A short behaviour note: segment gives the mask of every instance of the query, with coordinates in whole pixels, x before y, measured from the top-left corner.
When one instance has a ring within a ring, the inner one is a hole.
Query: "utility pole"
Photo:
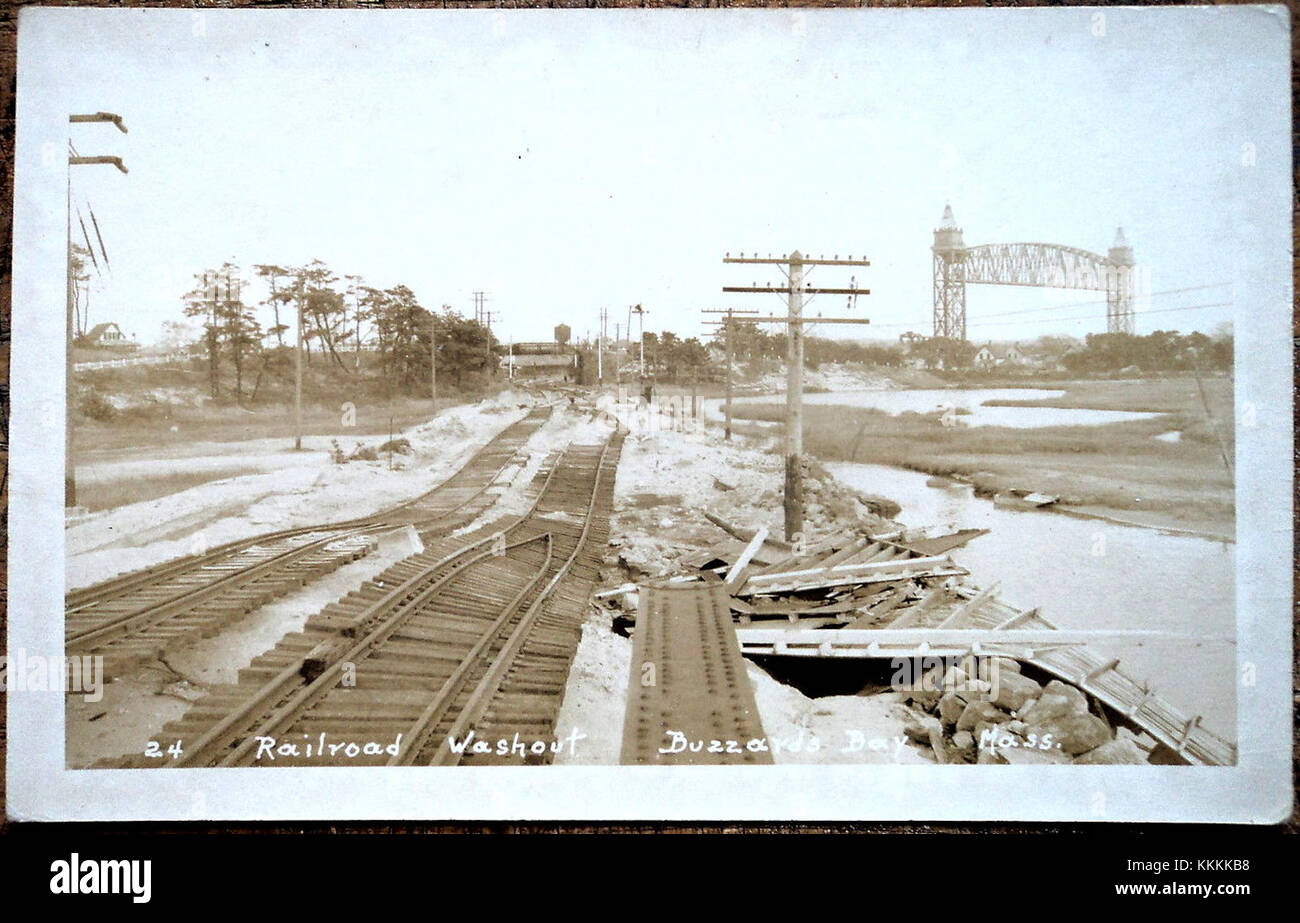
[[[855,285],[847,288],[812,288],[804,281],[809,268],[821,265],[842,266],[870,266],[866,259],[806,258],[797,250],[787,256],[762,258],[724,255],[724,263],[764,264],[781,267],[787,281],[786,286],[723,286],[723,293],[774,293],[786,296],[788,314],[783,317],[729,317],[725,323],[747,322],[752,323],[776,322],[787,324],[787,399],[785,429],[785,477],[784,494],[785,538],[793,543],[803,530],[803,501],[801,463],[803,451],[802,428],[802,380],[805,324],[825,323],[840,324],[868,324],[867,318],[803,318],[804,296],[824,294],[849,295],[851,306],[858,295],[869,294],[869,290],[859,289]]]
[[[726,367],[724,413],[725,418],[724,431],[725,440],[730,441],[732,433],[733,362],[732,322],[737,314],[748,315],[757,314],[757,310],[728,308],[724,310],[703,309],[702,314],[719,314],[726,315],[726,320],[722,321],[724,337],[724,346],[726,354]]]
[[[430,334],[431,340],[431,395],[433,414],[437,416],[437,374],[436,367],[437,345],[436,334],[437,336],[436,313],[430,310],[431,320],[431,330]]]
[[[644,352],[644,316],[647,312],[639,303],[631,308],[629,313],[635,313],[639,319],[639,329],[640,351],[639,359],[642,369],[643,376],[645,375]],[[629,331],[630,329],[630,320],[629,322]]]
[[[73,275],[71,218],[72,211],[71,182],[72,167],[77,165],[98,164],[112,164],[124,174],[129,172],[121,159],[115,156],[97,156],[85,157],[74,154],[72,140],[69,135],[66,189],[67,222],[66,235],[66,337],[65,384],[65,508],[76,507],[76,483],[73,453],[74,374],[75,370],[75,295]],[[113,113],[99,112],[91,114],[69,114],[69,123],[98,122],[111,122],[124,134],[128,132],[121,117]]]
[[[484,326],[486,331],[485,346],[485,352],[486,370],[490,380],[494,376],[492,343],[491,324],[494,318],[499,319],[499,312],[493,312],[485,309],[482,313]]]
[[[603,307],[600,310],[597,343],[598,387],[603,390],[603,352],[604,336],[607,314],[607,309]]]
[[[302,277],[297,279],[297,310],[295,364],[295,450],[301,450],[303,433],[302,414],[303,362],[303,302]]]

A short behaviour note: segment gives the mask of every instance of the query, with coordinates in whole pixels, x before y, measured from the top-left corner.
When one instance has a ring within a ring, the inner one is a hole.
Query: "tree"
[[[283,333],[291,328],[281,322],[280,307],[292,301],[294,295],[286,286],[291,271],[276,264],[255,264],[254,269],[257,274],[270,282],[271,294],[264,304],[269,303],[273,310],[274,322],[268,333],[275,336],[279,346],[284,347]]]
[[[218,282],[222,275],[223,268],[215,270],[206,270],[194,276],[195,286],[183,296],[185,304],[184,312],[186,316],[203,318],[204,341],[208,361],[210,394],[216,400],[220,395],[220,373],[219,369],[221,329],[218,313]]]
[[[235,371],[235,397],[237,405],[243,406],[243,373],[248,361],[261,352],[262,330],[251,308],[242,302],[242,291],[243,285],[238,267],[228,263],[223,266],[225,272],[225,299],[220,304],[217,310],[220,337],[224,342]]]
[[[303,336],[305,344],[315,338],[321,345],[322,351],[329,353],[340,369],[348,370],[337,351],[338,340],[346,337],[348,319],[345,300],[333,287],[337,279],[327,265],[318,259],[313,259],[308,265],[294,268],[295,294],[303,319]]]

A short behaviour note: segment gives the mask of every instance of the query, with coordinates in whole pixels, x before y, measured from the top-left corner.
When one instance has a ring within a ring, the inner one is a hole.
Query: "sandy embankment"
[[[335,464],[330,456],[332,438],[348,453],[359,440],[345,431],[336,437],[305,437],[303,452],[283,451],[284,440],[257,440],[252,443],[213,443],[201,457],[170,458],[163,449],[157,456],[118,461],[98,476],[140,477],[207,464],[247,463],[251,473],[206,483],[163,497],[99,512],[70,523],[65,533],[68,588],[76,588],[214,546],[276,530],[327,523],[368,515],[423,494],[455,471],[495,435],[527,413],[517,405],[532,402],[530,397],[506,393],[488,401],[453,408],[403,434],[413,447],[410,455],[394,454],[390,470],[388,458]],[[361,439],[374,447],[384,440]]]

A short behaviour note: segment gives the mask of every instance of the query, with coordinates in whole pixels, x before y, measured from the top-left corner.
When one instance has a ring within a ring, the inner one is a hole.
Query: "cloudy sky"
[[[73,202],[94,208],[113,264],[95,280],[91,321],[115,320],[144,343],[157,339],[163,321],[178,319],[191,274],[222,262],[294,264],[315,258],[381,287],[405,283],[428,306],[448,304],[470,314],[475,289],[488,292],[502,338],[544,339],[558,322],[593,335],[601,306],[622,325],[629,304],[645,304],[649,329],[701,334],[699,309],[729,306],[782,310],[776,296],[722,296],[722,285],[780,280],[774,270],[722,265],[726,251],[866,255],[874,265],[856,273],[870,337],[894,339],[908,328],[930,333],[932,231],[950,201],[968,242],[1051,241],[1105,253],[1122,224],[1153,291],[1215,286],[1153,297],[1137,329],[1210,329],[1235,316],[1232,306],[1199,307],[1241,298],[1259,233],[1288,201],[1290,158],[1285,16],[1277,7],[1143,10],[865,11],[346,12],[24,9],[21,21],[18,156],[18,253],[42,270],[39,296],[61,305],[65,170],[61,157],[69,135],[81,155],[119,154],[131,173],[84,165],[74,170]],[[970,338],[1007,339],[1104,330],[1104,306],[1093,292],[971,287]],[[130,134],[102,124],[68,126],[67,113],[102,111],[122,114]],[[823,267],[812,282],[842,285],[851,273]],[[824,297],[809,310],[842,315],[845,299]]]

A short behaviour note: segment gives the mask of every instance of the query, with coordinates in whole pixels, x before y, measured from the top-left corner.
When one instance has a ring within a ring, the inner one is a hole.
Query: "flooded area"
[[[1170,636],[1107,641],[1104,651],[1122,659],[1121,669],[1138,680],[1149,680],[1156,690],[1189,715],[1202,714],[1206,726],[1231,739],[1235,736],[1235,544],[1069,517],[1061,513],[1009,511],[973,495],[970,486],[928,487],[926,474],[878,465],[829,462],[826,467],[840,480],[858,489],[890,497],[904,508],[897,519],[910,527],[988,528],[990,532],[952,554],[982,587],[1000,582],[1000,597],[1021,608],[1036,607],[1059,628],[1165,631]]]
[[[1066,393],[1062,390],[1001,388],[997,389],[925,389],[840,391],[825,393],[804,393],[804,403],[811,405],[837,405],[877,409],[896,415],[902,413],[953,412],[956,425],[1030,428],[1070,425],[1094,425],[1154,418],[1159,413],[1042,407],[986,406],[986,402],[994,400],[1013,400],[1022,401],[1058,398]],[[769,396],[739,398],[736,402],[770,403],[775,399]]]

